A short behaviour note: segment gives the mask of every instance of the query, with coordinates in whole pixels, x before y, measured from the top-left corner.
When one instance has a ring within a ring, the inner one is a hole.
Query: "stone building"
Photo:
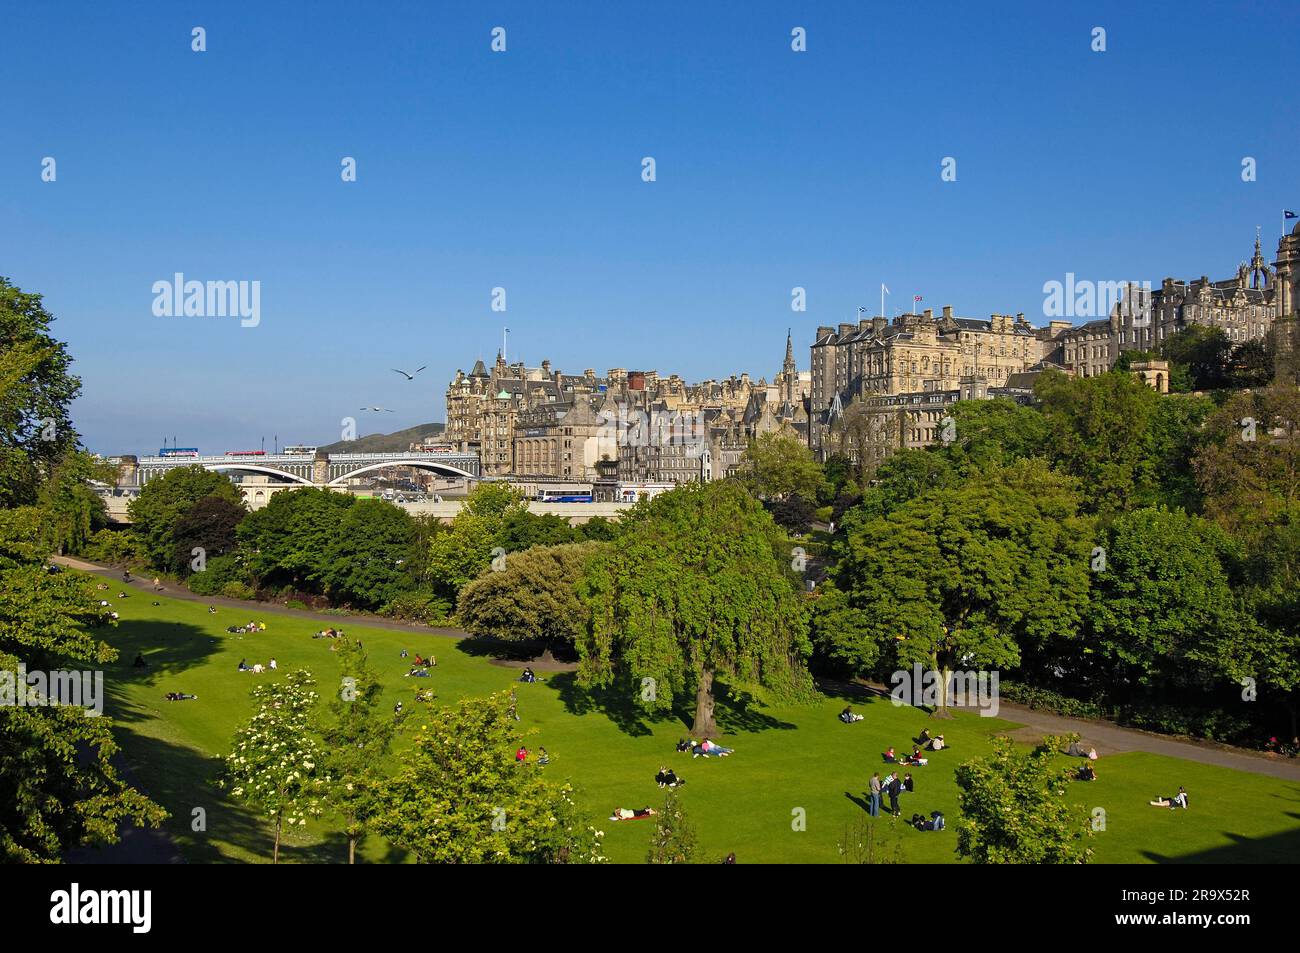
[[[1034,329],[1022,315],[993,315],[987,320],[956,317],[947,305],[938,317],[930,310],[899,315],[891,321],[879,316],[833,327],[819,327],[812,347],[809,410],[809,445],[824,456],[831,424],[853,404],[876,398],[935,393],[958,393],[965,378],[982,379],[989,388],[1004,388],[1011,377],[1038,367],[1059,348],[1052,336],[1064,329],[1057,322],[1047,329]],[[885,406],[878,401],[867,405],[878,409]]]

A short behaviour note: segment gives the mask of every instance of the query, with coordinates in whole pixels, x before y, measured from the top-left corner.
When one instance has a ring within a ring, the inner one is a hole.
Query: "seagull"
[[[386,412],[394,412],[393,410],[386,408],[376,406],[370,407],[366,407],[364,406],[359,409],[363,411]]]
[[[415,375],[419,373],[427,367],[427,365],[419,367],[413,372],[409,373],[403,370],[397,369],[391,369],[395,372],[403,375],[408,380],[413,380]]]

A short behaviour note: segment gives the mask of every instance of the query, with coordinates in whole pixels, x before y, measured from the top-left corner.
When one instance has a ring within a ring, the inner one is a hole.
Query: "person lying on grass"
[[[614,809],[610,819],[616,821],[631,819],[639,819],[654,816],[658,813],[650,807],[646,807],[638,810],[619,808]]]
[[[1170,797],[1160,797],[1149,802],[1150,806],[1167,807],[1173,810],[1180,806],[1184,809],[1188,809],[1188,797],[1184,787],[1180,786],[1178,794]]]
[[[703,756],[710,757],[726,757],[734,753],[734,749],[729,748],[718,745],[705,737],[693,751],[693,757]]]
[[[197,700],[197,695],[180,692],[170,692],[165,694],[165,700],[172,701]]]
[[[840,713],[839,718],[842,722],[849,724],[864,720],[864,716],[860,714],[853,712],[851,706],[846,706],[844,710]]]

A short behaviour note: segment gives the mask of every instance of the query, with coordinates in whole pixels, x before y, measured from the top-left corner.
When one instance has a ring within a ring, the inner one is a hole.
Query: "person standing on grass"
[[[888,787],[888,791],[890,802],[890,811],[895,816],[900,816],[899,798],[902,788],[902,782],[895,774]]]
[[[868,808],[869,816],[878,817],[881,803],[881,795],[882,787],[879,772],[875,772],[871,778],[869,788],[869,804]]]

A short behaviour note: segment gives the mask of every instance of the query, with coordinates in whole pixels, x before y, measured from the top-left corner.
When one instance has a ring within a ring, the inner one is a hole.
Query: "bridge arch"
[[[430,460],[416,459],[397,459],[395,460],[384,460],[358,468],[330,481],[327,486],[342,486],[348,480],[371,471],[397,466],[405,466],[422,469],[445,475],[453,476],[470,480],[479,480],[478,476],[451,465]]]
[[[247,463],[199,463],[206,469],[216,471],[230,470],[260,473],[284,478],[290,481],[307,486],[314,486],[311,480],[298,475],[271,467]]]

